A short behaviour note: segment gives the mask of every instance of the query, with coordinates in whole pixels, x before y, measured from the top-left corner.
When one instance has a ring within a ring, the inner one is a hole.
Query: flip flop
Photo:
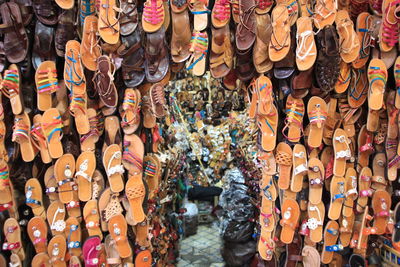
[[[27,230],[29,237],[35,248],[36,253],[42,253],[47,251],[47,238],[48,228],[45,220],[40,216],[35,216],[29,220],[27,227]]]
[[[299,144],[296,144],[293,149],[293,169],[290,190],[297,193],[301,191],[302,189],[304,176],[306,175],[308,170],[307,159],[307,154],[306,149],[303,145]]]
[[[31,142],[34,147],[40,152],[40,157],[43,163],[49,163],[53,160],[52,159],[49,153],[46,140],[42,127],[42,115],[40,114],[36,114],[33,118],[33,125],[32,125],[30,134],[31,138]]]
[[[312,21],[312,17],[300,17],[296,23],[297,27],[296,40],[297,38],[296,57],[296,64],[299,71],[305,71],[311,68],[314,64],[316,60],[317,56],[317,51],[316,44],[314,39],[314,35]]]
[[[108,227],[110,234],[116,245],[116,248],[121,258],[126,258],[131,257],[132,253],[132,250],[130,246],[129,242],[127,238],[127,225],[124,216],[121,214],[113,216],[108,223]]]
[[[354,25],[351,19],[347,10],[339,10],[336,14],[335,20],[337,31],[339,36],[340,50],[340,55],[343,61],[347,63],[350,63],[356,60],[359,54],[360,48],[360,41],[354,29]]]
[[[208,35],[206,31],[205,32],[193,31],[192,34],[191,43],[189,51],[190,51],[191,55],[186,63],[186,70],[190,71],[190,69],[195,76],[203,76],[205,72],[206,68],[206,60],[208,52],[209,40]],[[201,1],[199,0],[191,0],[194,1]]]
[[[51,202],[59,200],[58,192],[58,188],[57,181],[55,178],[54,173],[54,165],[51,165],[46,171],[44,177],[44,182],[46,187],[45,192],[50,201]]]
[[[116,144],[108,146],[104,152],[103,157],[103,165],[105,168],[110,185],[111,191],[117,193],[123,191],[124,187],[123,174],[125,172],[124,168],[122,164],[122,155],[120,147]]]
[[[386,66],[382,60],[374,58],[370,61],[368,69],[368,79],[369,83],[368,100],[368,105],[370,109],[375,110],[380,110],[383,105],[383,98],[385,91],[386,83],[388,75]]]
[[[390,215],[391,200],[391,196],[389,192],[381,190],[378,190],[374,192],[372,200],[372,206],[374,213],[374,220],[373,227],[376,228],[376,233],[377,235],[381,235],[385,233],[386,231],[386,227],[387,227]]]
[[[357,161],[358,159],[358,165],[357,169],[359,170],[364,167],[367,167],[369,164],[369,159],[370,155],[374,152],[373,141],[373,134],[368,131],[366,125],[363,125],[360,130],[358,137],[358,146],[359,144],[358,156]]]
[[[371,42],[372,42],[370,30],[372,23],[373,20],[371,15],[367,12],[362,12],[357,16],[356,27],[356,32],[361,45],[360,46],[359,54],[357,59],[356,60],[352,62],[352,66],[357,69],[359,69],[365,66],[370,56],[371,48]]]
[[[346,247],[350,245],[350,243],[353,231],[353,227],[355,219],[355,216],[353,212],[351,215],[352,216],[346,217],[342,216],[340,222],[340,227],[339,231],[340,233],[340,237],[339,235],[340,243],[344,246],[342,247]]]
[[[261,143],[262,149],[268,152],[272,151],[275,149],[277,136],[278,116],[278,111],[274,104],[273,106],[272,104],[272,110],[270,114],[266,116],[262,115],[263,116],[258,116],[257,121],[259,127],[261,131]]]
[[[323,202],[322,201],[316,205],[310,203],[309,202],[307,212],[308,210],[308,215],[307,226],[310,231],[310,233],[309,237],[311,241],[317,243],[321,241],[322,239],[323,228],[323,224],[325,216],[325,207]]]
[[[37,91],[37,108],[41,111],[45,111],[48,109],[52,108],[52,93],[56,92],[59,88],[57,76],[57,71],[56,66],[54,61],[45,61],[40,64],[35,73],[35,80]]]
[[[316,205],[320,203],[321,203],[323,186],[325,173],[325,169],[324,166],[321,161],[317,158],[310,158],[308,164],[309,194],[309,201],[312,205]]]
[[[138,128],[140,124],[141,119],[140,118],[141,95],[139,90],[127,88],[124,94],[124,98],[122,106],[121,119],[121,126],[125,134],[129,135],[134,133]]]
[[[107,264],[110,265],[120,265],[121,263],[121,258],[118,251],[116,246],[116,242],[112,237],[110,234],[106,236],[105,241],[105,248],[107,256]]]
[[[35,216],[39,216],[43,218],[44,219],[46,219],[46,215],[42,197],[43,193],[42,190],[41,185],[38,179],[34,178],[32,178],[25,182],[25,196],[26,200],[25,201],[28,206],[31,207],[32,211],[33,212]]]
[[[5,237],[3,241],[2,248],[3,251],[10,251],[14,254],[17,254],[21,261],[25,259],[25,254],[24,249],[22,244],[21,229],[17,220],[13,218],[9,218],[4,222],[3,229],[3,233]]]
[[[335,252],[343,250],[343,246],[340,244],[336,244],[339,234],[339,226],[337,222],[335,221],[329,221],[325,227],[323,249],[321,255],[321,262],[324,264],[329,264],[332,260]]]
[[[291,147],[287,144],[283,142],[282,142],[278,144],[276,148],[275,159],[279,167],[278,185],[279,189],[284,190],[289,189],[290,183],[293,154]]]
[[[304,246],[302,251],[303,261],[303,267],[311,267],[320,266],[321,264],[321,259],[318,250],[311,246],[307,245],[305,246]]]
[[[333,168],[333,171],[334,175],[342,177],[345,175],[346,167],[346,161],[351,158],[352,154],[349,146],[350,142],[348,138],[347,133],[342,129],[339,128],[335,130],[334,134],[333,145],[335,156]]]
[[[315,25],[318,29],[322,29],[326,26],[328,25],[332,25],[335,21],[337,9],[336,6],[336,2],[333,0],[317,0],[314,10],[313,16]]]
[[[373,167],[372,165],[373,174],[371,182],[372,182],[371,188],[375,190],[379,190],[378,189],[386,191],[387,183],[388,185],[386,178],[385,179],[385,174],[387,166],[387,162],[385,153],[377,153],[374,158],[373,161]]]
[[[358,184],[357,179],[357,173],[355,169],[353,168],[347,168],[346,173],[345,179],[346,181],[346,187],[347,191],[345,194],[345,201],[344,201],[342,213],[344,217],[349,217],[353,214],[354,204],[358,196],[357,185]]]
[[[340,72],[337,83],[336,84],[334,89],[336,93],[340,94],[345,92],[348,88],[350,84],[351,78],[351,69],[352,71],[350,64],[347,63],[342,60],[340,64]]]
[[[271,18],[273,27],[271,39],[269,46],[269,57],[272,62],[277,62],[285,58],[288,53],[289,53],[291,40],[290,33],[289,13],[286,5],[282,4],[276,6],[272,11]]]
[[[66,209],[63,203],[62,202],[57,200],[58,201],[54,201],[48,206],[47,211],[47,221],[53,236],[55,235],[64,234],[64,230],[66,226],[65,220],[66,214]]]
[[[327,105],[323,99],[316,96],[312,96],[309,100],[307,107],[307,111],[310,124],[310,131],[308,140],[308,144],[310,147],[317,148],[322,144],[322,141],[324,125],[327,119]]]
[[[31,127],[31,123],[28,114],[24,112],[20,115],[15,115],[13,130],[12,139],[13,142],[17,142],[19,144],[22,157],[22,159],[26,162],[34,161],[33,160],[36,155],[32,145],[30,131]]]
[[[90,200],[92,196],[92,180],[93,174],[96,168],[96,158],[94,152],[90,151],[82,152],[76,161],[77,172],[74,174],[77,180],[78,192],[78,196],[80,201],[86,202]]]
[[[67,247],[69,255],[74,256],[79,256],[82,254],[81,245],[81,229],[80,224],[77,218],[75,217],[69,217],[66,221],[65,235],[67,238]]]
[[[98,18],[94,15],[90,15],[85,17],[83,25],[82,37],[82,41],[80,47],[80,52],[82,63],[84,67],[91,71],[95,71],[97,67],[97,60],[101,55],[101,47],[99,46],[99,42],[97,34],[98,30]],[[90,3],[90,1],[81,1],[81,3]]]
[[[58,184],[58,190],[59,198],[62,203],[67,204],[73,201],[74,197],[75,183],[73,178],[75,171],[75,160],[73,154],[64,154],[56,161],[54,169],[54,174]]]
[[[125,191],[125,193],[129,201],[130,206],[133,219],[133,220],[136,224],[143,221],[146,217],[146,216],[143,210],[143,203],[145,198],[146,192],[145,187],[143,183],[141,175],[139,176],[138,176],[134,175],[136,176],[131,176],[128,180],[126,184]]]
[[[83,211],[83,215],[86,226],[87,227],[89,236],[97,236],[101,238],[101,240],[103,236],[100,227],[100,213],[99,213],[97,200],[89,200],[85,205]]]
[[[211,19],[212,25],[216,28],[221,28],[225,26],[229,23],[231,14],[231,7],[229,1],[223,0],[215,0],[213,8],[211,14]]]
[[[109,44],[117,44],[119,41],[119,36],[120,26],[116,12],[119,12],[118,8],[117,8],[115,0],[100,0],[100,7],[98,13],[99,20],[98,23],[98,31],[103,41]]]
[[[86,267],[98,267],[99,260],[100,256],[101,247],[102,247],[101,239],[97,236],[93,236],[91,237],[90,237],[84,242],[82,250],[83,250],[83,255],[84,263]]]
[[[63,148],[61,143],[63,122],[60,115],[59,111],[55,108],[47,109],[42,116],[42,121],[41,125],[46,139],[50,156],[54,159],[60,158],[63,154]]]
[[[90,129],[88,133],[83,135],[81,135],[80,142],[81,146],[81,150],[82,152],[89,151],[93,151],[95,150],[95,146],[98,141],[100,136],[102,135],[102,131],[104,130],[104,117],[101,112],[97,111],[93,108],[89,108],[88,110],[87,108],[87,115],[89,122]]]
[[[165,17],[165,12],[163,2],[160,0],[147,0],[144,4],[143,12],[142,21],[143,30],[148,33],[152,33],[158,31],[164,23]]]
[[[153,259],[150,250],[146,249],[147,250],[142,250],[138,253],[137,254],[135,260],[135,267],[151,267]]]
[[[330,204],[331,202],[328,212],[328,218],[332,220],[338,220],[342,212],[342,208],[346,195],[345,197],[346,189],[346,181],[344,177],[342,177],[334,176],[331,181],[330,188],[331,199]]]
[[[285,125],[283,129],[282,128],[282,133],[286,139],[287,139],[291,142],[295,143],[300,141],[300,139],[303,135],[303,118],[305,110],[304,103],[302,99],[298,99],[294,98],[290,95],[289,95],[286,101],[286,111]],[[285,133],[287,128],[288,130],[287,136]]]
[[[380,40],[379,44],[380,50],[384,52],[388,52],[392,50],[396,45],[399,42],[398,37],[399,32],[398,25],[400,20],[398,17],[398,1],[394,0],[384,0],[382,6],[382,23],[380,27],[379,34],[379,40]]]
[[[39,253],[34,256],[32,260],[31,265],[33,267],[50,267],[52,266],[50,262],[50,258],[48,254],[47,255],[47,250],[46,248],[46,252]]]
[[[288,244],[292,242],[297,226],[298,228],[298,223],[300,215],[300,209],[298,204],[295,200],[291,199],[285,199],[282,205],[282,207],[281,211],[283,215],[282,214],[282,218],[280,221],[280,225],[282,226],[282,230],[280,235],[280,239],[283,243]]]
[[[262,231],[261,234],[260,238],[258,242],[258,250],[259,254],[262,259],[267,261],[271,261],[274,255],[275,247],[275,243],[272,237],[272,232],[270,232]]]
[[[193,26],[195,31],[202,31],[206,29],[208,24],[208,15],[210,12],[209,8],[208,10],[209,1],[207,0],[189,0],[188,2],[190,11],[193,15],[194,19]]]
[[[50,257],[50,261],[52,266],[57,267],[66,267],[65,257],[66,255],[66,248],[67,250],[66,244],[66,240],[64,236],[62,235],[55,235],[50,241],[48,247],[48,254]]]
[[[269,115],[273,110],[273,89],[271,80],[266,76],[265,77],[262,73],[255,81],[253,88],[252,100],[251,107],[254,111],[250,112],[251,114],[253,113],[257,115]]]

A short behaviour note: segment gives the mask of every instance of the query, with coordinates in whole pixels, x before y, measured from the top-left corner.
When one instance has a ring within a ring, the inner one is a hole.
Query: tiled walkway
[[[210,224],[211,225],[199,225],[196,235],[190,236],[180,241],[180,259],[178,263],[177,267],[223,267],[224,265],[223,260],[220,253],[221,249],[221,240],[219,234],[218,229],[214,227]]]

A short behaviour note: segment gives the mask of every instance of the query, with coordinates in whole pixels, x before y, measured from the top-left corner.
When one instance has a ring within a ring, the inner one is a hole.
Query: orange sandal
[[[391,200],[391,196],[388,191],[378,190],[376,192],[375,190],[372,200],[372,206],[374,213],[374,220],[373,227],[376,228],[376,233],[377,235],[381,235],[385,233],[386,232],[386,228],[389,220],[390,214]]]
[[[304,176],[306,175],[308,170],[307,159],[307,154],[306,149],[303,145],[299,144],[296,144],[293,149],[293,169],[291,182],[290,189],[293,192],[300,192],[302,189]]]
[[[40,152],[40,157],[44,164],[45,163],[49,163],[53,160],[52,159],[49,153],[46,140],[42,127],[42,115],[38,114],[33,117],[33,123],[30,134],[31,138],[31,142],[34,147]]]
[[[23,106],[22,97],[20,93],[21,85],[19,68],[15,64],[11,64],[7,70],[5,71],[3,80],[1,82],[1,90],[4,96],[5,96],[10,99],[11,106],[13,114],[17,115],[22,113],[24,109]]]
[[[101,240],[103,237],[102,232],[100,228],[100,215],[99,213],[97,200],[89,200],[85,205],[83,211],[83,215],[86,226],[87,227],[89,236],[99,236]]]
[[[59,89],[56,66],[54,61],[43,61],[39,66],[35,74],[35,81],[37,89],[37,108],[41,111],[45,111],[48,109],[52,108],[52,93],[56,92]]]
[[[346,197],[345,195],[346,191],[346,181],[344,177],[342,177],[334,176],[331,181],[330,187],[330,191],[331,197],[330,206],[328,211],[328,215],[329,219],[334,220],[338,220],[342,212],[342,208],[344,201]]]
[[[324,125],[327,118],[327,105],[323,99],[316,96],[312,96],[309,100],[307,107],[307,111],[310,124],[310,131],[308,141],[308,145],[313,148],[318,148],[322,144],[322,140]]]
[[[60,158],[63,154],[63,148],[61,143],[63,122],[61,116],[59,112],[56,108],[52,108],[45,111],[42,116],[42,120],[41,124],[47,144],[50,156],[54,159]]]
[[[321,241],[322,239],[323,228],[323,224],[325,216],[325,207],[323,202],[318,203],[320,204],[314,205],[310,203],[308,205],[308,215],[307,226],[310,231],[310,235],[309,236],[311,241],[317,243]]]
[[[293,154],[291,147],[287,144],[283,142],[282,142],[277,145],[276,150],[275,156],[276,162],[279,166],[278,186],[280,190],[285,190],[289,189],[290,183]]]
[[[114,216],[110,219],[108,223],[108,227],[110,234],[116,245],[116,248],[121,258],[126,258],[131,257],[132,253],[132,250],[127,237],[127,224],[123,215],[119,214]]]
[[[32,145],[30,131],[31,133],[31,123],[28,115],[25,112],[20,115],[16,115],[14,121],[12,140],[14,142],[15,142],[19,143],[21,152],[22,158],[25,162],[29,162],[33,160],[34,159],[36,154],[34,150]]]
[[[325,170],[324,166],[321,161],[317,158],[310,158],[308,164],[309,194],[309,202],[314,205],[321,203],[322,195],[323,184],[324,182]]]
[[[94,172],[96,168],[96,158],[94,152],[88,151],[82,153],[77,159],[76,164],[77,171],[75,174],[76,180],[77,178],[78,194],[79,200],[85,202],[89,201],[92,197],[92,177]]]
[[[133,134],[138,128],[140,124],[140,113],[141,99],[141,95],[139,90],[127,88],[129,89],[126,89],[122,106],[121,119],[121,126],[125,134]]]
[[[300,209],[298,204],[295,200],[291,199],[285,199],[282,205],[282,219],[280,220],[280,224],[282,227],[281,233],[280,235],[280,239],[283,243],[288,244],[292,243],[293,238],[297,227],[298,227],[298,221],[300,217]]]
[[[48,228],[46,222],[43,218],[44,217],[36,216],[29,220],[27,227],[29,237],[35,248],[36,253],[40,253],[48,251],[47,250],[47,238]]]
[[[74,200],[74,190],[76,190],[76,185],[73,178],[75,171],[75,160],[73,154],[65,154],[56,161],[54,169],[54,174],[58,184],[58,192],[59,198],[62,203],[67,204]]]

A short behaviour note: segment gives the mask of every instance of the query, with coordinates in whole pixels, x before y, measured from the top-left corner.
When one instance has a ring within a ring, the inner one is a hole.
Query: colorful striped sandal
[[[37,89],[37,106],[40,111],[45,111],[52,107],[52,93],[56,92],[59,88],[57,76],[57,72],[55,62],[51,61],[43,61],[39,66],[35,74],[35,81]]]
[[[4,72],[4,77],[1,83],[1,90],[3,94],[4,95],[8,98],[10,99],[11,106],[13,114],[16,115],[21,114],[23,111],[23,104],[22,99],[20,93],[20,84],[21,86],[20,77],[20,73],[18,68],[17,65],[13,64],[9,66],[9,68]]]

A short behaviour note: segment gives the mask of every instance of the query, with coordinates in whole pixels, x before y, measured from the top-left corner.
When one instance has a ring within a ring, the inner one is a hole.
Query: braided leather
[[[278,164],[283,165],[292,165],[292,156],[286,152],[278,151],[276,153],[275,159]]]
[[[144,186],[140,186],[136,187],[131,187],[127,189],[126,190],[126,195],[128,198],[129,199],[133,199],[143,197],[145,196],[145,190]]]
[[[110,218],[118,214],[121,214],[123,211],[123,209],[117,196],[112,196],[110,201],[106,207],[104,211],[103,218],[108,222]]]

